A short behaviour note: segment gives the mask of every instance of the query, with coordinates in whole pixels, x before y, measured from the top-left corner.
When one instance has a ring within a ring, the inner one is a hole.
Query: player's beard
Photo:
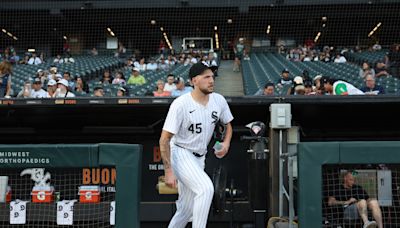
[[[202,93],[206,95],[212,93],[214,91],[214,87],[209,87],[207,88],[199,88]]]

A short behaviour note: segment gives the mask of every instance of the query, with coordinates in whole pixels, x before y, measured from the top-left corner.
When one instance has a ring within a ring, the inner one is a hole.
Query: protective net
[[[90,227],[95,228],[110,227],[114,227],[115,221],[115,188],[116,172],[114,168],[110,167],[103,167],[101,168],[78,168],[24,169],[1,169],[0,174],[2,182],[6,176],[9,181],[1,183],[1,186],[8,186],[6,193],[5,202],[0,203],[0,227],[41,227],[45,228],[62,226],[77,227]]]
[[[400,182],[399,175],[399,165],[379,164],[381,165],[327,165],[323,167],[323,217],[324,227],[362,227],[366,222],[381,224],[385,227],[400,227],[400,200],[398,191]]]
[[[168,96],[169,90],[159,89],[157,81],[161,79],[160,85],[166,81],[169,73],[187,80],[188,66],[202,60],[215,67],[227,66],[229,72],[241,71],[243,79],[244,95],[251,95],[263,88],[266,82],[277,83],[283,70],[288,69],[290,77],[301,75],[312,78],[320,74],[343,79],[359,88],[364,85],[363,75],[359,76],[362,62],[369,63],[379,76],[376,83],[394,95],[399,91],[398,74],[398,46],[389,47],[397,42],[400,34],[398,29],[400,4],[396,1],[367,0],[363,1],[286,1],[282,0],[266,1],[131,1],[127,0],[111,1],[40,1],[17,0],[2,3],[0,11],[1,28],[0,37],[1,58],[9,61],[14,65],[9,92],[4,86],[8,79],[3,77],[2,96],[39,98],[48,96],[40,92],[32,93],[35,76],[43,88],[52,91],[49,96],[70,97],[72,93],[78,96]],[[65,90],[55,91],[53,79],[58,81],[62,78],[68,80],[59,82],[70,88],[69,95]],[[236,57],[242,61],[242,65],[235,65],[232,61]],[[134,68],[144,77],[132,77]],[[286,94],[285,88],[275,87],[276,92]],[[384,61],[385,65],[375,66],[379,61]],[[336,61],[345,64],[341,65],[330,64]]]

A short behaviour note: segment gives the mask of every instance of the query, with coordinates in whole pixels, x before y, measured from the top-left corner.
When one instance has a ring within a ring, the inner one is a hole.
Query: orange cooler
[[[99,203],[100,201],[100,187],[98,186],[80,186],[78,196],[79,194],[79,199],[80,203]]]

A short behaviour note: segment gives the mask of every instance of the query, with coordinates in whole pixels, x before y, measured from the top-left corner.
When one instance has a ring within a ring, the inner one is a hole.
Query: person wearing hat
[[[171,96],[174,97],[178,97],[184,94],[191,92],[193,89],[193,88],[189,86],[185,86],[185,80],[181,77],[177,77],[175,80],[176,88],[171,92]]]
[[[192,66],[189,71],[189,78],[194,86],[194,90],[175,99],[170,106],[163,128],[160,139],[160,151],[164,166],[165,181],[166,185],[174,188],[178,187],[179,196],[176,205],[177,210],[174,215],[169,224],[168,228],[185,227],[188,222],[192,219],[192,226],[198,228],[205,228],[207,224],[207,220],[214,192],[213,184],[209,176],[204,170],[207,148],[216,126],[224,125],[226,130],[223,142],[219,143],[220,148],[213,153],[219,158],[224,157],[228,152],[232,135],[232,127],[230,123],[233,119],[232,115],[227,102],[223,96],[214,92],[214,76],[212,71],[208,67],[201,63],[197,63]]]
[[[140,72],[139,68],[135,67],[132,69],[132,73],[127,82],[127,84],[140,85],[138,86],[145,84],[146,82],[146,80],[143,75],[140,74]]]
[[[56,95],[55,94],[57,87],[57,82],[54,80],[52,79],[48,81],[47,86],[47,92],[46,97],[48,98],[52,98]]]
[[[45,98],[47,97],[47,93],[46,91],[42,89],[42,82],[40,78],[35,78],[32,85],[32,89],[29,97],[32,98]]]
[[[276,82],[277,87],[282,88],[287,86],[290,87],[294,84],[292,79],[289,76],[289,71],[288,69],[284,69],[283,71],[282,69],[281,77],[277,82],[277,84]]]
[[[117,91],[117,97],[124,97],[129,96],[129,90],[128,90],[124,87],[119,87]]]
[[[97,86],[96,88],[95,86],[93,93],[93,97],[104,97],[104,91],[103,87],[99,86]]]
[[[57,88],[54,97],[59,98],[76,97],[75,96],[73,93],[69,91],[69,85],[68,81],[64,79],[59,79],[57,83]]]
[[[353,85],[344,81],[331,78],[327,77],[322,77],[321,80],[325,90],[328,94],[335,95],[364,95],[364,92],[357,88]]]

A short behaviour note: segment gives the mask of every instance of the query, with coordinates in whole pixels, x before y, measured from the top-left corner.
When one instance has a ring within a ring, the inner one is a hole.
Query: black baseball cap
[[[289,73],[291,72],[287,69],[283,69],[282,72],[283,73]]]
[[[190,68],[189,73],[189,79],[191,79],[197,76],[202,74],[205,71],[209,69],[209,67],[200,62],[195,64]]]
[[[41,84],[42,83],[40,78],[35,78],[33,82],[35,84]]]

